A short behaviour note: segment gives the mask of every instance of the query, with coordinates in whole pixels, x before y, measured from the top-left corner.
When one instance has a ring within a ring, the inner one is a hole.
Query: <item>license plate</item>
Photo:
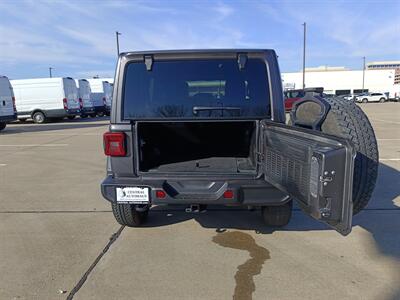
[[[124,188],[116,188],[117,201],[118,203],[133,204],[145,204],[149,203],[149,188],[135,187],[126,187]]]

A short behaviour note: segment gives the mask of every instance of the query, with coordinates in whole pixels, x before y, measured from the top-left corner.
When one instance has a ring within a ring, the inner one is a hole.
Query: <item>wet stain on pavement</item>
[[[255,290],[255,286],[253,278],[256,275],[260,274],[263,265],[266,260],[270,259],[270,255],[268,250],[256,244],[255,240],[251,235],[237,231],[231,232],[222,232],[213,237],[213,242],[223,247],[248,251],[250,256],[250,258],[243,264],[237,267],[237,271],[234,277],[236,284],[233,296],[233,299],[238,300],[243,300],[252,299],[252,294]]]

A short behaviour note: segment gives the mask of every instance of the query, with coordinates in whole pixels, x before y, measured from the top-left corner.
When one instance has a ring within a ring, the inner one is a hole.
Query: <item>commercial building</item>
[[[322,66],[314,68],[306,68],[305,83],[305,87],[323,87],[325,93],[339,95],[355,93],[359,93],[363,91],[363,87],[365,92],[378,92],[387,93],[390,98],[394,98],[396,94],[399,95],[400,91],[400,61],[391,61],[389,62],[380,62],[368,63],[365,72],[362,70],[350,70],[344,67],[334,67]],[[282,73],[282,78],[284,89],[297,89],[302,88],[303,81],[302,72],[293,72],[291,73]]]
[[[370,70],[377,69],[400,69],[400,61],[382,61],[378,62],[370,62],[366,64],[366,68]]]

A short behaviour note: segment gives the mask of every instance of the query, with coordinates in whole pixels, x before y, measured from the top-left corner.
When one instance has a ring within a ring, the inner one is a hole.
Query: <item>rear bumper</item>
[[[165,180],[143,180],[139,178],[115,178],[111,176],[107,176],[101,185],[101,191],[104,198],[111,202],[116,202],[116,187],[149,187],[150,203],[159,205],[166,204],[203,204],[242,205],[253,205],[257,206],[268,205],[277,205],[285,203],[289,200],[286,194],[266,182],[262,179],[236,180],[220,181],[207,181],[181,180],[171,183]],[[178,186],[188,186],[183,193],[178,193],[173,189],[174,184]],[[160,199],[156,197],[156,190],[164,190],[167,197]],[[233,198],[226,199],[223,195],[226,190],[233,191]],[[201,187],[212,185],[214,183],[217,188],[212,191],[205,189],[201,190]]]
[[[15,113],[14,115],[0,116],[0,122],[6,122],[6,123],[17,120],[17,116]]]
[[[94,109],[95,112],[98,113],[105,113],[106,111],[106,107],[104,106],[95,106]]]
[[[95,112],[95,108],[93,107],[83,107],[81,111],[81,113],[88,114],[94,113]]]
[[[81,110],[79,109],[67,109],[69,110],[65,110],[67,116],[74,116],[79,115],[81,114]]]

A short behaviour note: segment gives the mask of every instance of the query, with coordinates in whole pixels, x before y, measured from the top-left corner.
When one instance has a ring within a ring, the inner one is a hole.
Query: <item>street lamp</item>
[[[49,75],[51,79],[52,77],[52,70],[55,68],[49,67]]]
[[[119,47],[119,35],[121,35],[121,33],[117,31],[115,32],[116,36],[117,51],[117,55],[118,57],[120,52]]]
[[[303,89],[305,89],[305,64],[306,48],[306,22],[305,22],[301,25],[304,27],[303,40]]]
[[[363,72],[362,87],[362,93],[364,93],[365,77],[365,61],[366,57],[364,55],[363,60]]]

